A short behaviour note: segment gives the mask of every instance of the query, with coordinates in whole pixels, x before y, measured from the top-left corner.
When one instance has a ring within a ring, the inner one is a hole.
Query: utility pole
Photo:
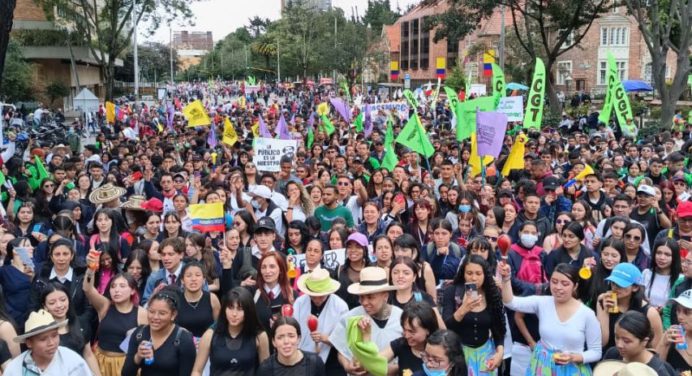
[[[281,75],[280,56],[280,44],[277,38],[277,84],[281,82]]]
[[[338,31],[337,18],[335,15],[334,20],[334,50],[336,53],[337,49],[337,39]],[[333,84],[336,89],[336,79],[337,73],[335,68],[333,71]]]
[[[172,85],[174,82],[174,74],[173,53],[173,37],[172,28],[169,23],[170,40],[169,43],[169,48],[170,68],[170,79]]]
[[[137,12],[137,2],[138,1],[134,0],[133,4],[132,21],[134,30],[133,34],[134,54],[134,93],[136,101],[139,97],[139,65],[138,56],[137,33],[137,17],[138,19]]]

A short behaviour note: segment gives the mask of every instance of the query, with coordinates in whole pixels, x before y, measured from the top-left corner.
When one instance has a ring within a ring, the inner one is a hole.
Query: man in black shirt
[[[653,241],[660,230],[671,226],[671,222],[665,214],[659,207],[658,202],[655,197],[655,191],[653,187],[642,184],[637,188],[637,201],[638,205],[637,209],[632,211],[630,218],[639,222],[646,228],[648,237],[649,237],[650,246],[653,246]]]

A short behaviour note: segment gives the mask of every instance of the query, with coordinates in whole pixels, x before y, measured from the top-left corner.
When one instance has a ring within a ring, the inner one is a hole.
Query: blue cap
[[[634,284],[641,284],[642,278],[642,273],[634,264],[630,263],[620,263],[613,269],[610,276],[605,280],[614,283],[620,287],[625,288],[632,286]]]

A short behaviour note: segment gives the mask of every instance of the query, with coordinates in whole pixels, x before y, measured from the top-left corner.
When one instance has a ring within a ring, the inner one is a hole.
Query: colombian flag
[[[486,77],[491,77],[492,75],[492,64],[495,63],[495,51],[491,49],[484,53],[483,58],[483,75]]]
[[[190,216],[192,220],[192,228],[201,232],[212,232],[217,231],[221,232],[225,231],[225,223],[224,212],[222,203],[215,203],[213,204],[197,204],[189,206],[190,212]]]

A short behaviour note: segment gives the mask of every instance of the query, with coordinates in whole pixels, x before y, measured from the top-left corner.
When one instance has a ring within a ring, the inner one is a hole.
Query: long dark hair
[[[445,329],[440,329],[430,335],[427,339],[426,343],[430,345],[442,346],[445,350],[447,356],[452,367],[450,371],[447,375],[452,376],[467,376],[468,372],[459,336],[454,333],[453,331]]]
[[[413,326],[414,322],[417,320],[420,327],[428,331],[428,336],[439,330],[439,325],[436,313],[430,304],[424,301],[412,301],[405,305],[400,320],[400,324],[402,328],[406,322],[409,326]]]
[[[308,239],[310,241],[310,236],[309,231],[304,221],[297,220],[293,220],[288,224],[286,232],[285,247],[284,253],[288,254],[288,250],[293,248],[289,243],[288,238],[288,229],[293,229],[299,231],[301,236],[300,245],[302,249],[302,253],[304,253],[307,246]]]
[[[652,276],[648,286],[651,290],[656,274],[660,271],[655,261],[656,253],[657,249],[664,246],[669,248],[671,251],[672,257],[670,269],[670,273],[669,288],[672,289],[682,271],[680,251],[677,241],[666,237],[655,242],[651,255],[651,268]],[[648,297],[646,298],[650,298],[650,292]]]
[[[215,335],[223,336],[224,338],[229,336],[229,324],[226,314],[226,310],[232,307],[240,307],[244,312],[244,320],[241,331],[241,335],[245,338],[250,337],[255,337],[263,331],[263,327],[259,320],[253,298],[249,291],[243,287],[236,287],[231,290],[223,297],[221,305],[220,312],[214,332]]]
[[[124,266],[125,273],[129,267],[135,260],[139,262],[141,266],[142,270],[141,275],[141,281],[137,283],[146,283],[148,278],[151,273],[151,268],[148,257],[147,251],[141,248],[137,248],[129,254]],[[149,243],[149,249],[151,244]],[[145,244],[143,242],[141,245]],[[146,240],[150,242],[150,240]]]
[[[115,210],[107,208],[101,208],[93,215],[94,221],[94,228],[96,236],[100,236],[100,232],[96,224],[97,220],[100,215],[105,215],[112,221],[111,228],[109,233],[109,237],[108,246],[103,248],[113,249],[118,256],[118,258],[114,258],[114,262],[117,260],[119,263],[119,255],[121,254],[120,243],[120,236],[118,232],[118,221],[119,219],[116,215]],[[101,242],[99,237],[99,241],[102,245],[107,243]]]
[[[474,264],[479,266],[483,269],[484,277],[483,284],[481,288],[485,294],[487,305],[487,310],[491,317],[491,332],[495,339],[503,337],[506,333],[504,305],[503,304],[500,291],[495,282],[494,275],[490,271],[487,261],[480,256],[476,255],[468,255],[461,264],[457,273],[454,279],[453,285],[455,289],[455,296],[461,296],[462,300],[465,293],[465,270],[469,264]]]
[[[41,307],[45,308],[47,296],[50,294],[57,291],[64,293],[68,301],[68,308],[66,314],[66,318],[68,321],[68,336],[71,337],[74,342],[78,344],[77,348],[83,348],[85,344],[85,338],[81,327],[73,306],[71,297],[68,288],[60,283],[55,281],[46,283],[41,290],[40,299]]]
[[[468,243],[466,248],[470,256],[472,250],[487,250],[488,255],[487,262],[490,274],[495,275],[497,264],[497,259],[495,254],[489,241],[483,236],[474,236]]]
[[[601,256],[597,264],[592,271],[592,277],[587,280],[580,280],[580,295],[582,298],[583,302],[592,308],[595,308],[598,296],[610,289],[609,284],[606,280],[610,275],[612,271],[605,268]],[[603,240],[600,245],[598,254],[601,255],[604,249],[608,247],[615,249],[620,254],[620,262],[627,262],[627,256],[625,250],[624,242],[622,240],[610,237]]]
[[[650,322],[645,314],[635,310],[631,310],[622,314],[622,315],[618,320],[615,325],[628,332],[641,341],[648,339],[646,342],[646,348],[654,336]]]

